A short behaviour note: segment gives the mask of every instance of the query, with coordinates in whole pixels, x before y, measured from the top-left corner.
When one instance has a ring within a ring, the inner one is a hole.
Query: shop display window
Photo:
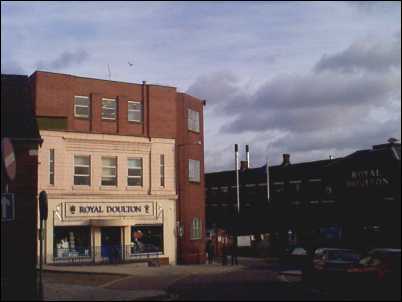
[[[163,225],[154,225],[150,226],[144,225],[137,225],[131,227],[131,254],[152,253],[163,253]]]
[[[91,236],[89,227],[54,227],[54,258],[63,258],[83,256],[91,256],[90,240]]]

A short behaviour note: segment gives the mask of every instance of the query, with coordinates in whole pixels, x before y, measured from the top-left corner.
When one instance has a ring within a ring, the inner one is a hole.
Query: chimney
[[[246,157],[247,169],[250,168],[250,160],[249,149],[249,145],[246,145]]]
[[[282,166],[286,166],[290,165],[290,154],[283,154],[283,161],[281,165]]]
[[[246,161],[241,161],[240,164],[240,171],[244,172],[245,171],[248,169],[248,162]]]

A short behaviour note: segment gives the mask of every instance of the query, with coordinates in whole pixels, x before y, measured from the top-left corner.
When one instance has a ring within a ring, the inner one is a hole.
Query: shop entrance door
[[[121,227],[105,227],[101,229],[101,256],[107,259],[109,262],[114,263],[120,262],[122,253],[121,252]]]

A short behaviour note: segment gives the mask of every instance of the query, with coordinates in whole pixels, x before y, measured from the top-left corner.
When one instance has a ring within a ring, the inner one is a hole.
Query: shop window
[[[165,185],[165,157],[162,153],[162,155],[160,155],[160,186],[164,187]]]
[[[142,122],[142,115],[143,117],[142,110],[142,104],[139,102],[135,102],[129,101],[128,104],[128,121],[141,122]]]
[[[54,258],[60,258],[81,257],[79,256],[90,257],[91,255],[91,248],[90,241],[91,243],[90,227],[54,227]]]
[[[142,186],[143,170],[142,159],[138,158],[136,159],[128,159],[128,186]]]
[[[116,100],[112,99],[102,99],[102,119],[115,120],[116,118]]]
[[[200,182],[200,162],[201,161],[189,159],[189,181],[196,182]]]
[[[74,156],[74,185],[90,185],[90,156]]]
[[[102,174],[101,185],[104,186],[117,186],[117,157],[102,157]]]
[[[194,218],[192,223],[191,238],[192,240],[196,240],[201,239],[202,229],[201,220],[197,217],[195,218]]]
[[[152,253],[163,253],[163,248],[164,250],[163,243],[164,245],[163,238],[163,225],[151,225],[153,226],[145,225],[137,225],[131,227],[131,254]]]
[[[50,149],[49,152],[49,183],[50,185],[54,185],[55,175],[55,151],[54,149]]]
[[[74,101],[74,116],[76,117],[85,118],[89,118],[89,112],[90,114],[89,105],[89,97],[85,96],[75,96]]]
[[[191,109],[188,109],[188,129],[192,131],[199,132],[200,132],[200,125],[199,116],[199,112],[195,111]]]

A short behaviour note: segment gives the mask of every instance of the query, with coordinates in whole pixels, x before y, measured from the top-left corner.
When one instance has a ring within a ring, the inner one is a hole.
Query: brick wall
[[[58,117],[66,117],[68,121],[68,126],[67,130],[71,131],[140,136],[144,136],[160,138],[176,138],[176,88],[154,85],[126,83],[78,77],[70,75],[59,74],[37,71],[29,78],[35,91],[35,112],[37,116]],[[74,116],[74,96],[90,96],[90,118],[78,118]],[[102,106],[102,98],[117,99],[116,120],[102,120],[101,116]],[[143,123],[128,121],[128,101],[134,101],[141,102],[143,106]]]
[[[196,98],[182,93],[178,93],[174,87],[144,84],[135,84],[87,78],[37,71],[30,78],[35,94],[35,112],[37,116],[58,117],[64,117],[68,120],[67,131],[135,136],[140,137],[176,139],[176,160],[177,192],[179,196],[177,211],[178,219],[184,226],[184,237],[181,242],[182,250],[182,257],[185,263],[198,263],[203,262],[205,257],[204,243],[205,227],[204,175],[204,155],[203,144],[204,140],[203,125],[203,102]],[[90,117],[86,119],[74,117],[74,96],[90,96]],[[109,98],[116,99],[117,105],[116,120],[110,121],[101,119],[102,104],[102,98]],[[142,103],[143,109],[143,123],[131,122],[127,121],[128,101],[137,101]],[[188,159],[200,160],[201,183],[189,183],[188,178]],[[200,113],[200,133],[187,130],[187,117],[188,107]],[[190,239],[192,222],[195,217],[200,218],[202,223],[202,239],[194,240]]]
[[[202,102],[194,97],[180,93],[177,96],[178,115],[177,116],[177,138],[176,143],[178,163],[179,194],[178,217],[181,223],[184,227],[184,236],[181,241],[182,262],[186,263],[205,263],[205,194],[204,189],[205,185],[204,180],[204,157],[203,106]],[[188,175],[188,163],[189,159],[200,160],[200,175],[201,173],[200,183],[190,182]],[[187,123],[187,114],[189,108],[200,113],[200,132],[198,133],[188,130]],[[202,235],[200,240],[193,240],[191,237],[192,221],[196,217],[200,218],[202,223]]]

